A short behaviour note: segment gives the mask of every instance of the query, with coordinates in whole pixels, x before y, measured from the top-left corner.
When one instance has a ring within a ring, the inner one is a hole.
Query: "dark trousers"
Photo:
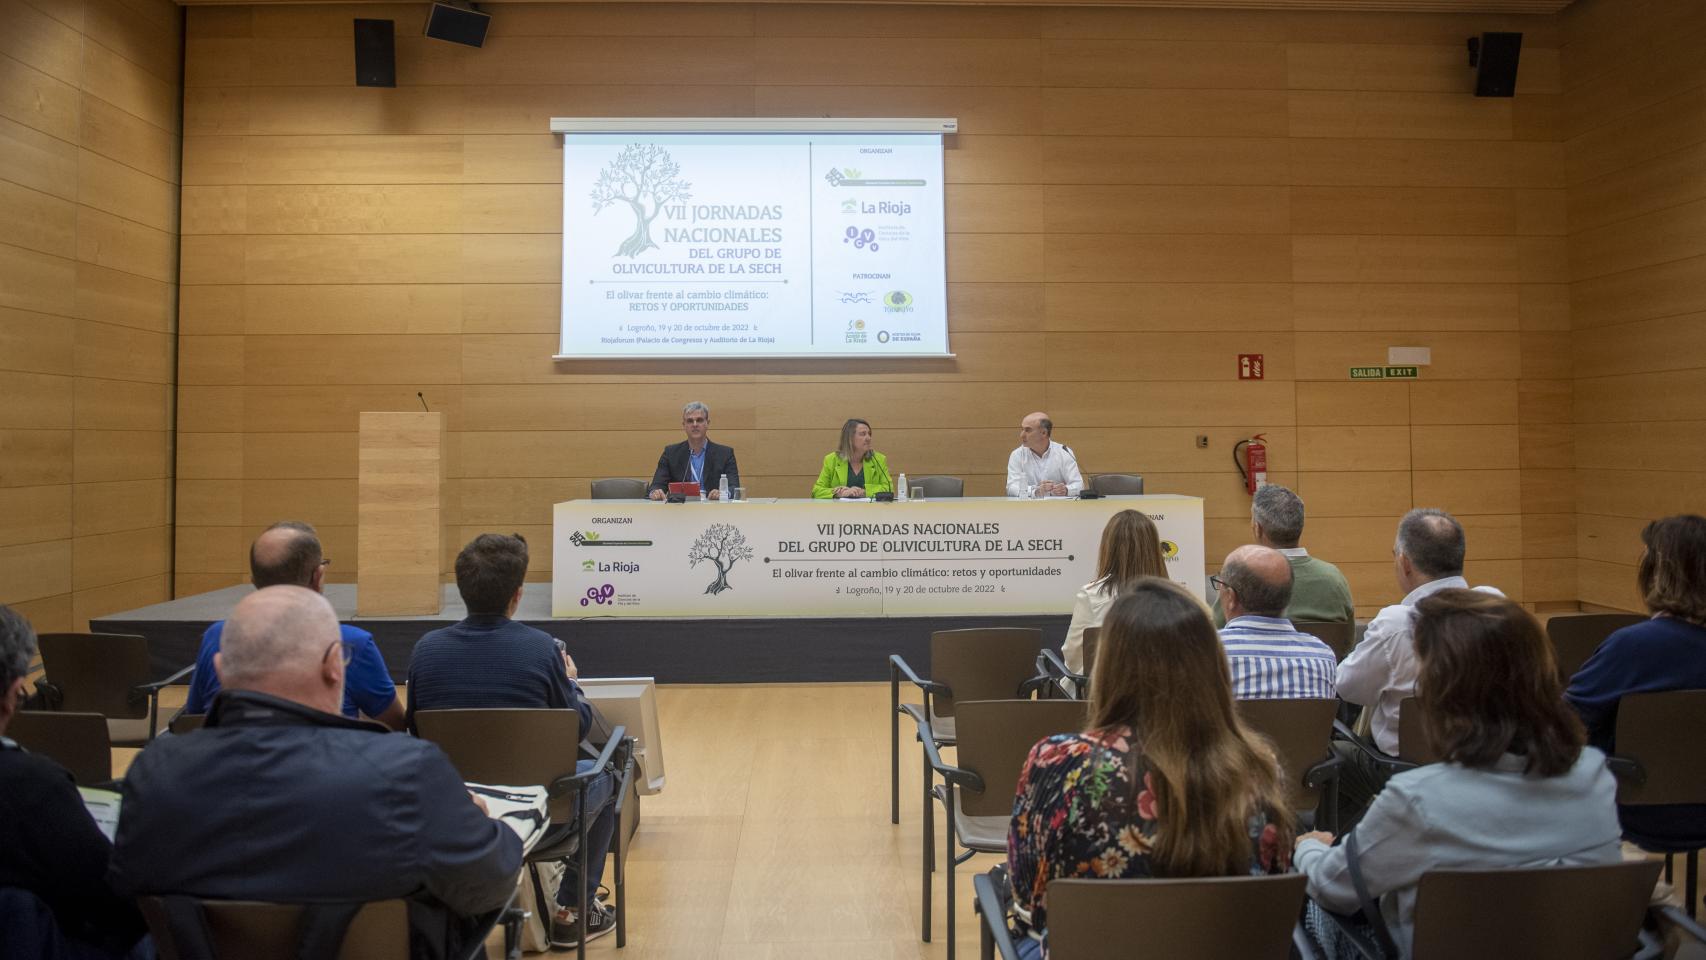
[[[616,826],[615,796],[618,780],[612,772],[606,771],[591,781],[587,788],[586,807],[591,818],[587,828],[588,877],[578,877],[578,857],[571,857],[565,863],[566,871],[557,893],[558,906],[578,909],[581,886],[585,887],[589,904],[594,899]],[[576,774],[582,774],[594,769],[594,760],[577,761]]]

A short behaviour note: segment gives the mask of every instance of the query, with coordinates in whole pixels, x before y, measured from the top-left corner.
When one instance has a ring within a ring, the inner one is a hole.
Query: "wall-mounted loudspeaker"
[[[1517,32],[1490,32],[1468,39],[1470,66],[1477,68],[1475,97],[1510,97],[1514,95],[1522,38],[1522,34]]]
[[[396,87],[395,65],[394,20],[354,19],[354,43],[357,86]]]
[[[435,2],[431,7],[426,23],[425,33],[426,37],[478,47],[483,45],[490,19],[489,15],[467,7]]]

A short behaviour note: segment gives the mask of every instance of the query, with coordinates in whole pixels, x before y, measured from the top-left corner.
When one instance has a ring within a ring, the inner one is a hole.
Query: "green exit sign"
[[[1384,379],[1418,379],[1420,369],[1416,366],[1360,366],[1349,368],[1350,379],[1355,380]]]

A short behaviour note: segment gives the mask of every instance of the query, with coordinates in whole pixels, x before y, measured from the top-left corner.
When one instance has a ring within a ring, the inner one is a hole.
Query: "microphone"
[[[421,403],[425,412],[430,412],[430,408],[429,408],[422,392],[417,391],[417,397]]]

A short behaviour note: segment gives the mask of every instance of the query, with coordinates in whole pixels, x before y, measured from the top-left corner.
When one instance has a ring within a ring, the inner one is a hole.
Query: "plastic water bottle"
[[[719,499],[723,502],[729,502],[729,483],[727,474],[720,476],[718,485]]]
[[[907,501],[909,494],[907,475],[903,471],[899,476],[898,481],[898,488],[896,492],[896,500],[901,501]]]

